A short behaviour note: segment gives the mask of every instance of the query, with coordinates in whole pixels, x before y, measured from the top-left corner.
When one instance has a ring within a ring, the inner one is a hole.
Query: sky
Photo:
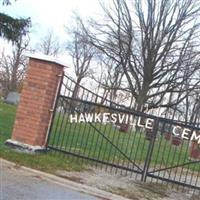
[[[84,18],[89,17],[93,17],[98,16],[100,12],[99,1],[97,0],[39,0],[17,0],[16,2],[12,1],[12,5],[8,6],[4,6],[0,5],[0,12],[2,12],[18,18],[22,17],[24,18],[31,17],[32,25],[30,37],[31,39],[31,45],[33,46],[38,43],[41,38],[44,37],[48,30],[52,30],[61,42],[65,41],[67,37],[66,32],[64,27],[72,25],[72,21],[73,11],[77,12]],[[0,42],[0,48],[6,47],[8,49],[7,43],[1,39]]]
[[[74,12],[78,13],[84,20],[89,17],[97,19],[102,17],[101,10],[99,0],[15,0],[11,0],[12,4],[8,6],[3,6],[0,3],[0,12],[4,13],[16,18],[31,18],[32,26],[29,36],[31,40],[30,41],[29,48],[33,49],[37,49],[37,45],[44,37],[48,31],[53,31],[54,35],[58,39],[61,44],[65,44],[65,42],[69,37],[66,32],[65,27],[66,26],[70,27],[73,22],[72,18]],[[57,60],[64,63],[68,66],[65,70],[68,75],[75,77],[71,56],[70,58],[65,51],[58,56]],[[1,38],[0,39],[0,52],[4,51],[5,54],[10,54],[13,48],[11,43]],[[108,4],[109,0],[105,0]],[[85,84],[85,79],[82,83]],[[101,0],[102,3],[104,0]]]

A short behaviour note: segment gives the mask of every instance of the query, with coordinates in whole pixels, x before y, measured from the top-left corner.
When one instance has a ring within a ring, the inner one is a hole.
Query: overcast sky
[[[66,40],[67,36],[65,31],[64,26],[69,26],[72,21],[73,12],[75,11],[79,13],[83,17],[94,17],[100,14],[99,4],[99,0],[39,0],[17,0],[16,2],[12,1],[12,5],[8,6],[4,6],[0,5],[0,12],[2,12],[18,18],[23,17],[31,17],[32,27],[30,36],[31,40],[31,46],[33,46],[46,34],[48,30],[53,30],[55,34],[59,39],[62,43]],[[7,42],[0,39],[0,50],[3,48],[8,50],[12,47],[7,46]]]
[[[33,0],[18,0],[15,2],[13,1],[12,5],[8,6],[0,6],[0,12],[8,14],[14,17],[31,17],[33,28],[32,26],[31,35],[32,43],[36,42],[40,38],[49,30],[53,29],[54,32],[59,36],[61,40],[65,39],[65,35],[64,26],[70,25],[72,14],[73,16],[73,11],[77,11],[81,16],[85,17],[98,15],[99,11],[99,0],[39,0],[41,1]]]

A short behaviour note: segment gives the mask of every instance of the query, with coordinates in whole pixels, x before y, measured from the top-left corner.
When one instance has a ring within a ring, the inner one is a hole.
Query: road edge
[[[106,200],[132,200],[118,195],[105,191],[101,190],[91,186],[89,186],[79,183],[63,178],[59,177],[55,175],[44,172],[30,168],[20,165],[19,168],[32,173],[42,176],[42,178],[62,186],[66,187],[75,191],[76,191],[91,195],[96,197],[103,198]],[[2,163],[3,162],[13,167],[15,167],[17,164],[13,162],[0,158],[0,162]]]

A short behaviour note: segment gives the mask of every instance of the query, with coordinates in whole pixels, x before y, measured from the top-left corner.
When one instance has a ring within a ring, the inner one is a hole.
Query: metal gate
[[[195,190],[200,190],[200,161],[196,154],[200,151],[197,142],[181,138],[179,134],[187,131],[188,135],[199,132],[199,129],[193,126],[184,125],[183,123],[139,112],[133,111],[126,107],[119,105],[108,100],[82,86],[78,85],[70,78],[64,75],[60,88],[60,92],[57,99],[52,122],[49,134],[48,143],[48,148],[66,154],[74,156],[97,163],[102,164],[109,170],[119,171],[124,175],[130,175],[139,180],[143,181],[147,181],[174,183],[181,186],[191,188]],[[95,119],[95,115],[99,114],[97,122],[90,119]],[[106,121],[101,121],[106,113]],[[117,116],[114,121],[111,120],[112,116]],[[125,116],[122,120],[119,116]]]

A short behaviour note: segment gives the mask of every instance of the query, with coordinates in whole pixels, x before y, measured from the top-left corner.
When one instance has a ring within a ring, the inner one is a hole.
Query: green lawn
[[[50,145],[70,152],[75,153],[107,162],[128,166],[131,168],[132,166],[130,161],[136,162],[140,166],[144,164],[145,159],[148,152],[148,148],[149,142],[146,138],[143,132],[130,131],[127,133],[120,132],[117,128],[110,124],[105,125],[99,124],[91,124],[96,127],[96,131],[90,124],[72,124],[68,123],[68,119],[65,117],[56,115],[50,139]],[[15,117],[16,107],[12,105],[5,104],[0,101],[0,157],[4,158],[22,165],[28,166],[33,168],[52,172],[57,169],[72,170],[80,170],[84,168],[83,164],[79,163],[79,164],[67,158],[63,159],[62,155],[51,153],[31,155],[22,153],[18,153],[5,146],[4,143],[7,139],[11,138],[12,129]],[[151,167],[156,169],[165,166],[171,166],[188,162],[189,155],[188,142],[186,141],[181,145],[177,147],[171,145],[169,141],[166,141],[164,137],[159,136],[156,140],[151,162]],[[184,167],[195,171],[199,171],[199,163],[187,165]],[[112,141],[113,145],[110,144],[108,140]],[[103,135],[103,136],[97,131],[98,129]]]
[[[66,116],[61,115],[57,114],[55,118],[50,139],[50,145],[59,148],[63,150],[107,162],[112,163],[119,164],[127,166],[132,161],[139,165],[143,165],[149,150],[149,141],[147,140],[144,132],[138,132],[131,130],[127,133],[121,132],[115,127],[111,124],[104,125],[100,124],[92,124],[95,128],[87,123],[70,123]],[[159,133],[155,143],[151,160],[151,168],[155,169],[160,168],[173,166],[180,165],[184,163],[189,162],[189,141],[184,140],[180,146],[171,145],[170,141],[168,141],[164,138],[163,134]],[[185,164],[184,168],[188,168],[195,171],[200,171],[199,163],[194,164],[186,165]],[[98,129],[101,133],[97,132]],[[113,145],[108,141],[111,141]]]
[[[12,150],[9,147],[5,146],[4,142],[11,137],[12,130],[14,122],[16,110],[16,106],[11,105],[0,102],[0,157],[5,159],[16,163],[17,164],[25,166],[44,171],[54,173],[56,169],[65,170],[80,170],[85,168],[82,164],[77,165],[77,163],[73,161],[68,159],[64,159],[59,156],[52,153],[38,154],[32,155],[24,153],[20,153]]]

